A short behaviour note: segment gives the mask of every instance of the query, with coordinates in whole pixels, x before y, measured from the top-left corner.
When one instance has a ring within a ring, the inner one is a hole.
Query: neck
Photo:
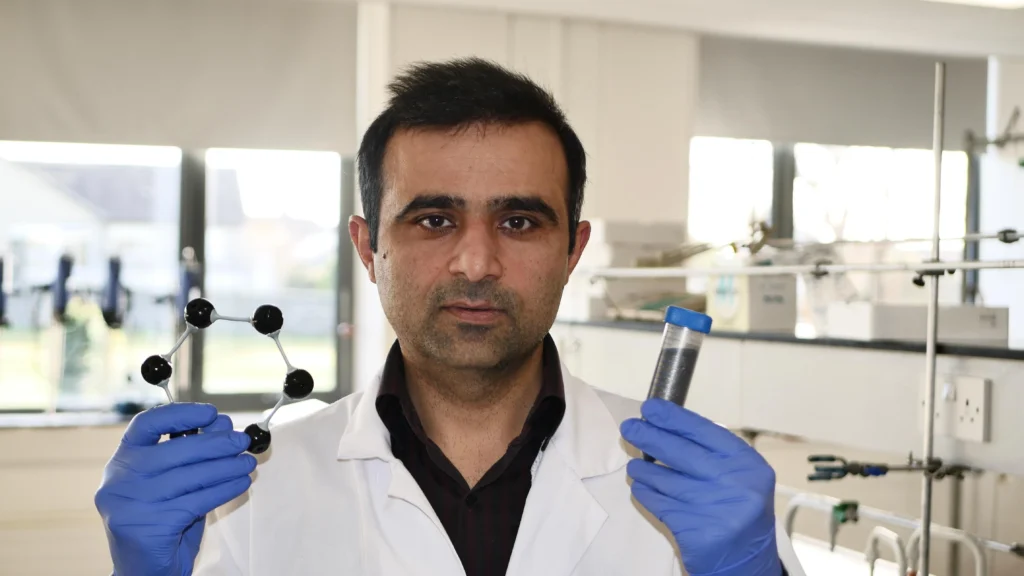
[[[454,370],[417,358],[405,357],[406,380],[410,397],[427,435],[454,461],[461,456],[465,459],[497,460],[511,442],[520,434],[541,387],[542,373],[543,345],[538,345],[535,350],[518,362],[513,362],[499,370]]]

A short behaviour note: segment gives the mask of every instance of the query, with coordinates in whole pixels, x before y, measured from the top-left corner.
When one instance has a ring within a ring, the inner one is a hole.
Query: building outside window
[[[136,391],[144,395],[152,389],[138,378],[138,358],[172,345],[175,313],[166,299],[176,287],[181,150],[171,147],[120,146],[25,142],[0,142],[0,255],[4,260],[8,327],[0,331],[0,410],[23,410],[107,408],[116,395]],[[120,282],[132,295],[122,329],[109,330],[100,311],[101,292],[106,285],[111,257],[120,258],[122,267]],[[72,294],[62,321],[54,319],[53,292],[47,289],[55,281],[62,256],[73,262],[67,284]]]

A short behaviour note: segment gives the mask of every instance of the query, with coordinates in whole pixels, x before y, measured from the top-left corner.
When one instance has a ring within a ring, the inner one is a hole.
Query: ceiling
[[[442,5],[615,21],[692,30],[700,33],[955,56],[982,57],[993,55],[1024,57],[1024,10],[1009,10],[950,2],[997,2],[1001,0],[396,0],[398,4]]]

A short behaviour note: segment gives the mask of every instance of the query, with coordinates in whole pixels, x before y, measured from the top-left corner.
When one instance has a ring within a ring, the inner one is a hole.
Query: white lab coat
[[[374,408],[380,375],[371,386],[314,413],[273,428],[272,448],[262,456],[249,492],[210,515],[195,575],[258,576],[464,576],[464,569],[440,521],[409,471],[391,454],[388,432]],[[534,477],[507,572],[508,576],[669,576],[685,574],[668,531],[631,497],[626,471],[627,461],[638,454],[621,439],[618,423],[640,413],[638,402],[599,391],[570,375],[563,365],[566,407],[563,421],[534,466]],[[779,552],[791,576],[803,576],[784,531],[779,529]]]

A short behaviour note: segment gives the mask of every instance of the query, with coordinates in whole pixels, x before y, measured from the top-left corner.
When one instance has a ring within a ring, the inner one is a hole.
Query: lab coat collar
[[[382,371],[378,371],[369,386],[360,393],[339,443],[337,458],[341,460],[355,460],[378,459],[388,462],[395,460],[390,444],[390,434],[376,410],[376,400],[381,382]]]
[[[617,421],[594,389],[583,381],[573,376],[563,363],[562,370],[566,401],[566,409],[562,422],[551,439],[548,450],[554,449],[580,479],[584,479],[608,474],[625,467],[629,460]]]
[[[563,362],[561,367],[565,392],[566,409],[562,421],[549,443],[547,450],[556,452],[579,479],[584,479],[611,473],[625,466],[630,458],[624,450],[618,423],[599,396],[589,385],[571,375]],[[340,460],[378,459],[391,463],[395,458],[391,450],[389,432],[379,416],[375,403],[381,382],[382,372],[378,372],[373,381],[360,395],[339,444],[337,456]]]

